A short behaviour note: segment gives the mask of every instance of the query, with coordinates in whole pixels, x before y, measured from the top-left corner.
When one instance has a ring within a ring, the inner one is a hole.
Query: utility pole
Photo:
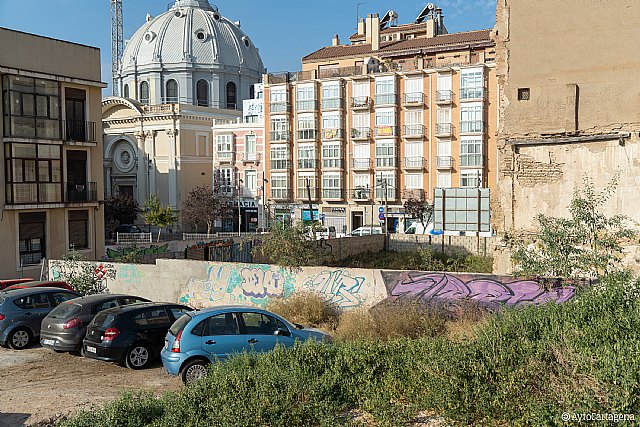
[[[240,178],[240,173],[238,170],[237,175],[237,196],[238,218],[238,236],[241,236],[241,227],[242,223],[241,210],[241,183],[243,182]]]
[[[121,63],[122,56],[124,49],[123,22],[123,17],[122,0],[110,0],[111,20],[111,30],[112,64],[112,96],[120,96],[119,92],[118,75]]]
[[[313,213],[313,209],[311,195],[310,186],[310,182],[309,178],[306,178],[305,181],[306,185],[307,193],[309,208],[310,217],[312,224],[314,223]],[[316,234],[314,225],[312,225],[312,229],[314,240],[316,239]]]

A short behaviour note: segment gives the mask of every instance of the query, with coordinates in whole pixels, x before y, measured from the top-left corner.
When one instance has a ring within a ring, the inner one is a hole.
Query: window
[[[299,85],[297,89],[297,110],[302,111],[310,111],[316,109],[315,92],[315,84],[305,84],[303,85]]]
[[[118,307],[118,303],[116,299],[110,299],[112,300],[105,301],[96,305],[92,308],[92,313],[96,314],[97,313],[106,309]]]
[[[364,83],[357,83],[353,82],[353,98],[352,103],[354,107],[366,107],[371,106],[370,90],[370,86],[368,82]]]
[[[464,136],[461,140],[460,157],[460,166],[483,166],[482,139],[480,138],[464,138]]]
[[[68,222],[69,244],[70,249],[89,249],[89,243],[88,210],[81,210],[79,211],[68,211]]]
[[[287,174],[271,174],[271,197],[277,199],[285,199],[289,198],[289,179]]]
[[[271,146],[270,155],[270,163],[271,169],[280,170],[285,170],[289,169],[289,149],[287,145],[279,146],[281,145]]]
[[[199,80],[196,85],[197,101],[197,106],[209,106],[209,86],[207,80]]]
[[[340,143],[322,143],[322,164],[323,168],[339,168],[343,167],[342,162],[342,152]]]
[[[405,79],[404,90],[405,90],[404,97],[404,102],[409,104],[424,103],[423,84],[423,78],[409,78]]]
[[[395,78],[392,76],[390,77],[377,78],[375,82],[375,90],[376,96],[375,102],[377,105],[394,104],[396,103],[396,99]]]
[[[451,101],[453,97],[452,90],[452,76],[449,74],[445,74],[441,75],[438,75],[437,86],[436,101],[446,102]]]
[[[519,88],[518,91],[518,100],[522,101],[526,101],[530,100],[530,88]]]
[[[396,167],[396,148],[394,140],[377,140],[376,143],[376,167]]]
[[[298,147],[298,169],[316,169],[316,150],[315,145],[311,144],[300,144]]]
[[[437,122],[439,125],[442,124],[451,124],[451,108],[438,108],[437,111]]]
[[[482,187],[482,170],[461,170],[460,186],[470,188],[478,188]]]
[[[369,188],[370,186],[370,175],[368,174],[354,174],[353,176],[354,188],[359,189]]]
[[[270,93],[270,103],[285,103],[287,99],[286,87],[272,87]]]
[[[257,136],[254,134],[246,134],[245,137],[244,150],[245,148],[245,160],[256,160],[257,152]]]
[[[39,212],[35,213],[19,213],[19,242],[20,264],[22,266],[32,265],[40,263],[42,259],[46,257],[45,237],[46,217],[46,212]]]
[[[382,172],[376,173],[376,198],[381,200],[388,199],[395,199],[396,185],[396,177],[394,172],[390,172]]]
[[[14,204],[37,203],[59,203],[63,202],[62,187],[61,149],[59,145],[12,143],[5,144],[6,163],[7,203]]]
[[[278,326],[274,318],[259,313],[251,312],[241,313],[244,325],[244,334],[273,335],[278,328]]]
[[[29,78],[22,76],[11,76],[5,75],[2,82],[3,88],[3,105],[4,135],[7,136],[59,140],[61,135],[61,127],[60,114],[61,104],[59,83],[53,81]]]
[[[125,98],[129,98],[129,86],[130,85],[126,84],[124,86],[124,96]]]
[[[234,179],[233,180],[234,174],[234,170],[230,168],[221,168],[216,171],[216,176],[217,186],[219,186],[221,192],[226,193],[230,193],[233,191]]]
[[[391,109],[387,109],[383,110],[377,110],[375,116],[375,122],[376,126],[395,126],[395,112]]]
[[[250,85],[249,92],[249,99],[256,99],[255,96],[255,85]]]
[[[166,86],[166,98],[165,102],[170,104],[171,103],[178,103],[178,85],[176,81],[172,79],[167,81]]]
[[[451,140],[445,139],[441,139],[443,140],[438,140],[437,147],[437,156],[451,156]]]
[[[483,131],[483,107],[481,104],[477,104],[473,104],[463,105],[460,110],[461,117],[460,130],[463,133],[478,133]]]
[[[255,197],[257,193],[257,171],[255,170],[245,170],[245,177],[244,181],[245,187],[250,193],[252,197]]]
[[[322,109],[332,109],[339,108],[343,107],[341,95],[341,86],[339,82],[328,82],[322,84]]]
[[[210,317],[208,320],[207,330],[205,334],[206,336],[229,335],[235,335],[239,334],[238,324],[235,317],[235,313],[225,313]]]
[[[438,172],[437,175],[437,187],[440,188],[451,188],[451,172]]]
[[[223,160],[228,160],[232,159],[233,155],[233,134],[223,134],[221,135],[217,135],[217,149],[218,159]]]
[[[340,112],[332,112],[323,114],[322,119],[322,128],[323,132],[322,137],[324,139],[342,138],[342,120]]]
[[[290,137],[289,132],[289,120],[285,117],[279,117],[270,119],[270,130],[271,128],[270,139],[272,141],[288,141]]]
[[[467,69],[461,71],[460,94],[460,100],[468,99],[483,98],[484,80],[484,74],[482,69]]]
[[[209,156],[210,154],[209,144],[208,139],[208,135],[196,135],[196,156]]]
[[[149,94],[149,86],[148,82],[144,81],[140,83],[140,102],[143,104],[149,104],[150,99]]]
[[[50,308],[50,303],[47,292],[28,296],[14,300],[14,304],[18,307],[25,310],[39,309],[46,308]]]
[[[171,313],[175,319],[178,319],[191,310],[186,308],[178,307],[168,307],[168,309]]]
[[[317,131],[316,126],[316,118],[314,114],[307,113],[305,114],[299,114],[297,120],[298,135],[298,139],[315,139]]]
[[[423,178],[424,178],[423,174],[405,174],[405,188],[410,190],[423,189],[424,187],[423,182]]]
[[[300,172],[297,176],[297,198],[303,200],[308,200],[310,196],[312,200],[317,200],[319,192],[318,190],[319,184],[315,172]]]
[[[324,173],[322,176],[322,197],[325,199],[339,199],[343,198],[343,186],[342,175],[339,173]]]
[[[158,308],[145,311],[139,314],[134,317],[134,323],[140,326],[167,325],[171,323],[170,319],[167,312],[164,308]]]
[[[405,118],[404,135],[409,137],[414,136],[420,137],[424,135],[423,116],[422,110],[405,110]]]
[[[237,107],[237,103],[236,84],[233,82],[229,82],[226,86],[226,105],[227,109],[236,109]]]
[[[53,301],[53,305],[56,306],[69,300],[77,298],[77,295],[69,293],[61,292],[56,292],[50,294]],[[42,307],[45,308],[47,307]]]

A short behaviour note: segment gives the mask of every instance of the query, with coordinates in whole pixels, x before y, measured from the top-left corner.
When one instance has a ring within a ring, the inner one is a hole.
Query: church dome
[[[227,100],[229,82],[233,84],[238,97],[235,109],[241,104],[240,100],[249,98],[249,86],[260,81],[265,69],[258,51],[251,40],[240,28],[239,23],[235,23],[220,14],[217,8],[205,0],[176,0],[174,5],[166,12],[154,18],[148,16],[145,24],[135,32],[127,44],[123,54],[119,76],[120,80],[121,96],[137,99],[144,103],[166,103],[166,98],[174,95],[173,90],[165,88],[169,79],[174,79],[178,87],[180,103],[196,101],[198,89],[195,83],[203,79],[208,82],[209,95],[207,99],[224,108]],[[147,87],[141,90],[140,83],[147,81]]]

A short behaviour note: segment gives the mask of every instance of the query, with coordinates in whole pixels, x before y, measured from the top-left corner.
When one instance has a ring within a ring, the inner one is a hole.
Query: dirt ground
[[[71,414],[79,410],[116,399],[123,390],[148,389],[160,394],[165,391],[178,389],[183,386],[178,378],[171,377],[164,373],[158,361],[150,370],[134,371],[114,364],[71,355],[67,353],[58,354],[38,346],[20,351],[0,348],[0,427],[23,427],[57,418],[61,415]]]

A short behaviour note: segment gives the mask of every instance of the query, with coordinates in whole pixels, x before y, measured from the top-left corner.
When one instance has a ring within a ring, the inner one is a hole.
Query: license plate
[[[87,352],[95,354],[96,352],[96,348],[91,346],[87,346],[86,349]]]
[[[55,343],[55,341],[50,339],[44,339],[43,342],[44,345],[54,345]]]

